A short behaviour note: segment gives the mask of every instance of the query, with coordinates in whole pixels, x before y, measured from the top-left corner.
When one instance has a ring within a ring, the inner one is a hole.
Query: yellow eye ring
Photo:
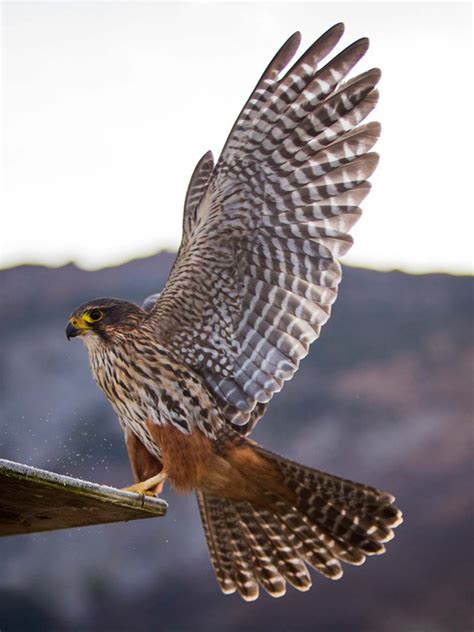
[[[103,312],[98,309],[94,309],[89,312],[85,312],[82,317],[84,321],[90,323],[94,323],[100,321],[103,317]]]

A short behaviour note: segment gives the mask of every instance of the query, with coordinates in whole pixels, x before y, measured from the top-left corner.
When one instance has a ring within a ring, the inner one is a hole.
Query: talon
[[[126,491],[135,493],[148,496],[156,496],[155,492],[146,490],[141,487],[141,484],[136,484],[123,488],[122,487],[122,491]]]
[[[162,471],[158,474],[146,480],[124,488],[121,490],[137,493],[143,495],[155,497],[162,491],[164,481],[167,477],[166,473]]]

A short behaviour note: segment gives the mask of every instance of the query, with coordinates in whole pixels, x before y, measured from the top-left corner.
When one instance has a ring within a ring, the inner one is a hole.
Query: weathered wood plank
[[[0,459],[0,536],[14,535],[124,521],[164,516],[167,510],[167,503],[163,500],[155,497],[145,496],[42,470],[30,466]]]

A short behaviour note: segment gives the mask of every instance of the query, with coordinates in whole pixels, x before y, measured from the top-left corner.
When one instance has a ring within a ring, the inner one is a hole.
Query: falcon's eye
[[[103,313],[102,311],[98,309],[94,309],[89,312],[86,312],[83,317],[87,322],[91,322],[91,323],[99,321],[103,318]]]

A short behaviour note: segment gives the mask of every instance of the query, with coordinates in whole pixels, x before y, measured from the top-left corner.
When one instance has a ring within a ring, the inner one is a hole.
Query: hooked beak
[[[75,327],[69,322],[66,329],[66,336],[68,340],[75,337],[79,334],[79,330]]]
[[[85,329],[73,325],[71,321],[69,321],[66,330],[66,336],[68,340],[69,340],[82,334],[84,330]]]

